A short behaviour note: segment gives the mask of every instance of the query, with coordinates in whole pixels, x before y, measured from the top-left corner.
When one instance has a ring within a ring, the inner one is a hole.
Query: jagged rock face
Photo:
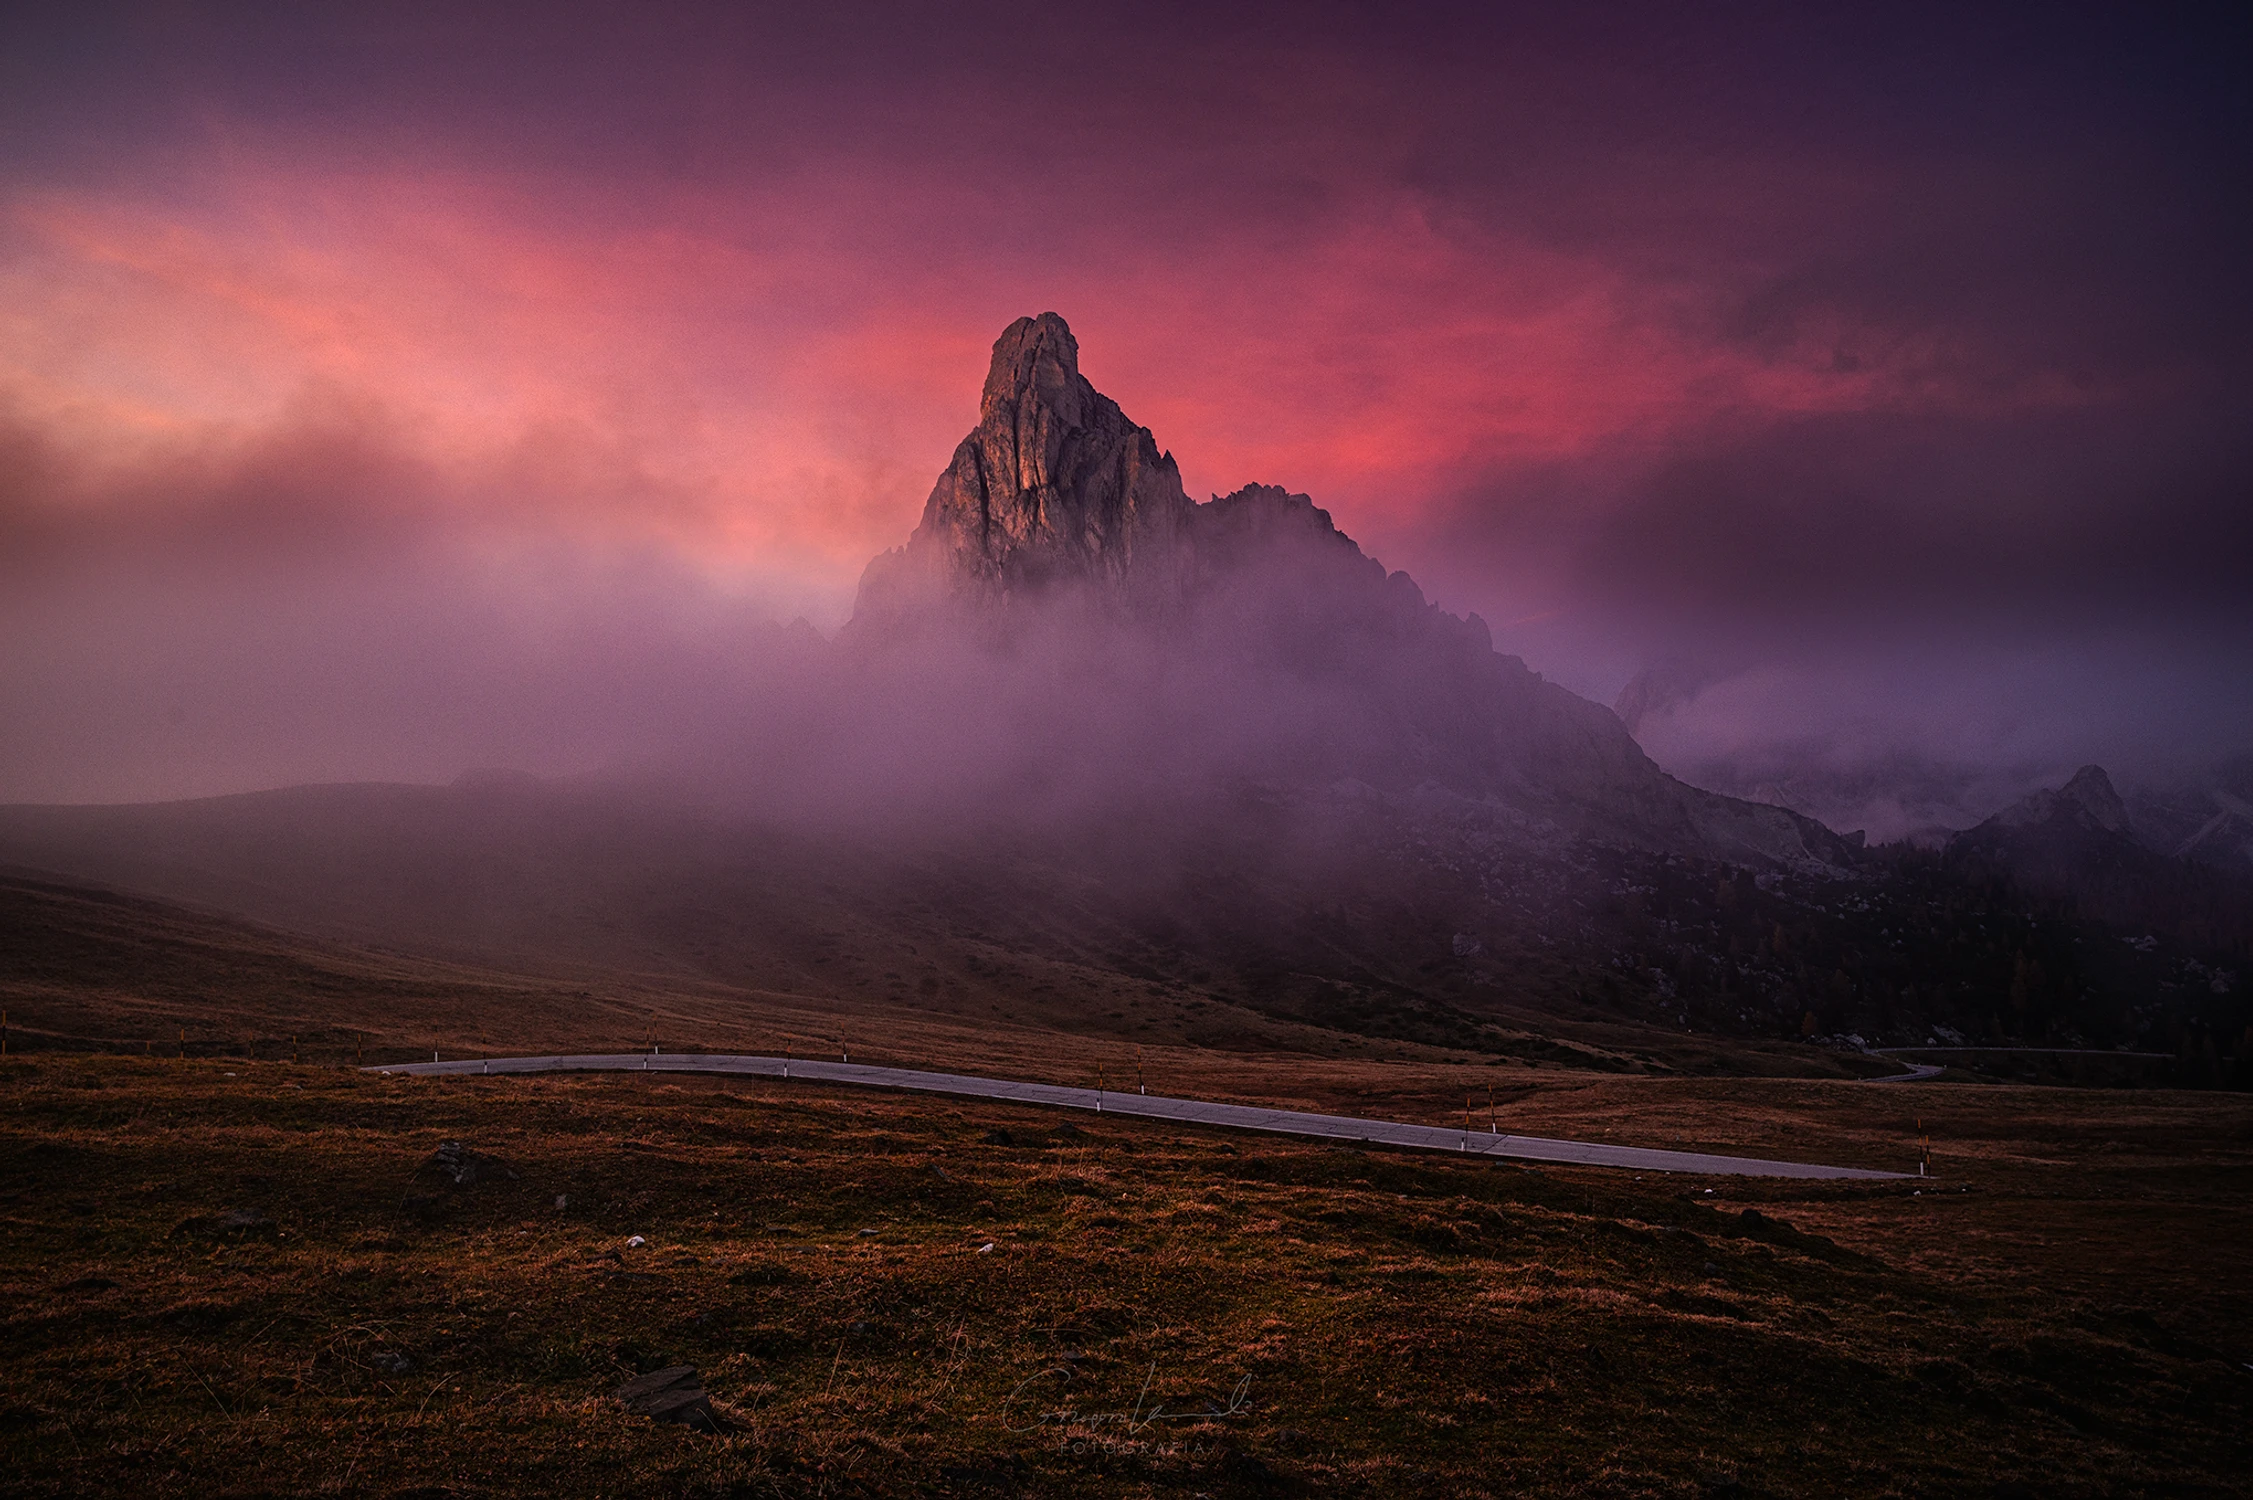
[[[920,524],[905,548],[878,558],[864,576],[857,616],[905,612],[943,598],[993,603],[1064,588],[1086,587],[1101,597],[1160,606],[1178,597],[1186,575],[1185,527],[1192,508],[1171,455],[1078,372],[1078,344],[1061,316],[1048,313],[1015,321],[995,344],[976,428],[962,441],[928,499]]]

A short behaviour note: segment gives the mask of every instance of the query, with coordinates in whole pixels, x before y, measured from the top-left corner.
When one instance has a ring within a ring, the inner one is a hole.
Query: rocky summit
[[[1193,508],[1172,457],[1079,373],[1077,341],[1061,316],[1047,313],[1014,321],[997,342],[982,395],[979,424],[958,446],[926,503],[921,523],[905,547],[878,556],[865,571],[855,618],[862,624],[956,598],[991,604],[1075,586],[1091,586],[1101,595],[1155,602],[1178,598],[1185,571],[1184,531]]]

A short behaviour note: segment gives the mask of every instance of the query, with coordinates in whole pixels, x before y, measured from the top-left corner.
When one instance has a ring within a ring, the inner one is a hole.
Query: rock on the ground
[[[720,1432],[725,1425],[713,1407],[694,1366],[668,1367],[630,1380],[617,1388],[613,1395],[631,1412],[659,1422],[681,1424],[702,1432]]]
[[[426,1164],[426,1168],[442,1176],[456,1187],[469,1187],[483,1176],[489,1181],[498,1173],[513,1181],[519,1175],[497,1158],[474,1150],[456,1141],[446,1141],[438,1148]]]
[[[457,1195],[483,1184],[519,1180],[519,1174],[498,1158],[473,1149],[458,1141],[445,1141],[418,1167],[401,1205],[404,1212],[429,1219],[446,1213]]]

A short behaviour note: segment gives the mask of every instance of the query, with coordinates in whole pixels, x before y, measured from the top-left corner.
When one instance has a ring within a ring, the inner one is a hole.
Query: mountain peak
[[[1052,408],[1075,426],[1084,423],[1084,394],[1095,394],[1079,374],[1077,342],[1064,318],[1052,311],[1033,317],[1021,317],[1006,328],[995,344],[981,399],[981,426],[1022,409],[1029,399]]]
[[[856,618],[900,617],[943,600],[998,602],[1061,588],[1088,590],[1100,597],[1142,605],[1177,596],[1189,567],[1184,534],[1192,507],[1172,457],[1079,373],[1077,342],[1062,316],[1050,312],[1014,320],[996,342],[982,394],[979,424],[963,439],[927,501],[921,521],[904,548],[876,558],[864,575]]]
[[[2098,826],[2112,832],[2126,833],[2130,826],[2129,814],[2108,775],[2100,766],[2092,764],[2081,767],[2059,792],[2060,799],[2075,804]]]

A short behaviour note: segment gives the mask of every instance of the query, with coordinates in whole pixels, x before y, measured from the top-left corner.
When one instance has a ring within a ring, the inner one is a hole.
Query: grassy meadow
[[[0,1487],[17,1494],[1168,1495],[2246,1494],[2253,1377],[2253,1102],[2235,1096],[1509,1072],[1508,1129],[1895,1165],[1919,1125],[1935,1139],[1935,1178],[1874,1185],[1695,1179],[1449,1161],[1006,1106],[748,1080],[632,1076],[413,1080],[289,1062],[36,1055],[0,1066]],[[1209,1093],[1439,1114],[1466,1086],[1423,1065],[1240,1059],[1207,1059]],[[726,1428],[702,1433],[628,1414],[610,1393],[632,1375],[693,1364]],[[428,1163],[451,1140],[499,1163],[457,1188]]]

